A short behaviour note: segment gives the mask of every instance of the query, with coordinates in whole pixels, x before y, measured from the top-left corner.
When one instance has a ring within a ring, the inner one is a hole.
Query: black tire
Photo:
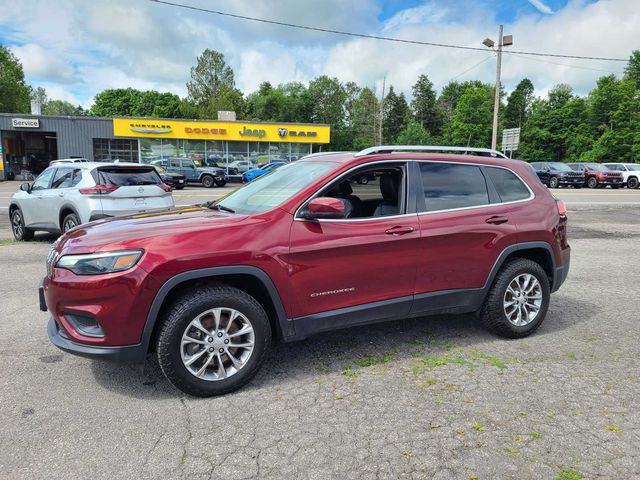
[[[587,181],[587,187],[593,189],[597,188],[598,187],[598,183],[596,178],[594,177],[590,177]]]
[[[62,222],[61,229],[63,233],[65,233],[73,228],[77,226],[81,223],[78,216],[74,213],[70,213],[65,216]]]
[[[627,184],[627,188],[632,189],[637,189],[639,185],[639,181],[637,178],[633,177],[632,177],[628,179]]]
[[[527,259],[516,258],[505,264],[498,273],[480,311],[480,319],[485,328],[498,335],[509,338],[520,338],[530,335],[540,326],[544,319],[549,305],[550,295],[549,279],[541,266],[537,263]],[[503,305],[507,288],[514,279],[524,273],[531,274],[537,279],[541,287],[542,295],[542,302],[537,314],[531,322],[523,326],[516,326],[507,319]]]
[[[365,174],[358,179],[358,183],[364,185],[368,184],[369,183],[369,179]]]
[[[215,184],[217,187],[223,187],[228,183],[224,180],[222,181],[216,181]]]
[[[271,347],[271,328],[266,312],[256,299],[239,289],[222,285],[201,285],[186,290],[166,309],[163,315],[157,342],[157,358],[163,373],[174,386],[184,392],[193,396],[206,397],[229,393],[242,387],[252,379],[266,359]],[[183,334],[192,320],[202,313],[217,307],[233,308],[243,314],[250,322],[255,334],[254,349],[246,364],[234,374],[226,378],[212,381],[199,378],[186,369],[181,357],[180,347]]]
[[[204,175],[201,179],[201,181],[202,185],[206,188],[212,188],[214,185],[214,177],[210,175]]]
[[[183,190],[184,188],[184,186],[178,186],[174,187],[176,190]]]
[[[621,188],[621,185],[611,185],[612,190],[613,189],[617,189]]]
[[[559,186],[559,181],[557,177],[553,176],[549,179],[549,188],[558,188]]]
[[[15,240],[20,241],[28,241],[34,239],[34,231],[30,229],[26,228],[23,215],[20,209],[16,208],[11,214],[11,224],[12,230]]]

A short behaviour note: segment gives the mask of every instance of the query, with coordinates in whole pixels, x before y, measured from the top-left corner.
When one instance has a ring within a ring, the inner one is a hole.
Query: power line
[[[525,56],[517,54],[514,54],[514,56],[527,60],[542,63],[555,65],[578,69],[595,71],[613,74],[621,74],[618,72],[613,72],[609,70],[600,69],[596,68],[581,66],[562,63],[539,59],[537,58],[529,58]]]
[[[353,37],[364,38],[409,44],[478,51],[486,51],[486,48],[474,47],[422,41],[404,39],[350,32],[290,23],[236,14],[214,10],[162,0],[150,0],[151,2],[207,13],[239,19],[287,27]],[[627,62],[628,59],[608,57],[585,56],[549,53],[520,51],[505,51],[502,53],[547,57],[570,58],[586,60],[594,60]]]
[[[487,61],[492,58],[492,56],[488,56],[479,62],[468,68],[463,71],[457,75],[449,79],[447,82],[441,83],[434,87],[436,90],[445,85],[457,79],[463,75],[474,69]]]

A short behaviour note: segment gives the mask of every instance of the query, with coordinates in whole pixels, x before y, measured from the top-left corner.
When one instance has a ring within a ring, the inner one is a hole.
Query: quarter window
[[[471,165],[440,163],[421,163],[420,167],[426,206],[426,211],[436,211],[470,207],[485,205],[489,204],[489,197],[485,179],[479,167]]]
[[[530,197],[530,192],[520,179],[512,172],[503,168],[487,167],[486,171],[503,203],[527,199]]]

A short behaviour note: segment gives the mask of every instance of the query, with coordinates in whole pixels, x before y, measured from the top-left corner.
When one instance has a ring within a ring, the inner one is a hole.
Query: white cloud
[[[104,88],[119,87],[150,88],[185,95],[189,71],[204,48],[220,50],[234,69],[238,87],[248,95],[264,80],[275,84],[291,81],[308,81],[318,75],[325,74],[379,88],[383,77],[398,90],[408,94],[418,75],[425,72],[439,88],[450,80],[478,79],[490,83],[494,80],[495,63],[491,52],[479,52],[412,45],[334,35],[251,22],[186,10],[145,1],[113,0],[106,2],[87,2],[83,0],[31,0],[27,2],[0,0],[0,41],[9,44],[23,62],[28,80],[35,85],[47,85],[59,95],[73,97],[85,106],[90,105],[94,95]],[[319,27],[443,43],[480,47],[482,39],[488,36],[495,39],[497,23],[492,5],[471,0],[426,0],[420,5],[399,11],[385,22],[378,20],[382,0],[266,0],[249,5],[245,2],[228,2],[223,6],[229,12]],[[514,45],[506,50],[554,52],[627,58],[637,45],[640,17],[637,0],[600,0],[592,4],[582,0],[570,0],[569,4],[552,15],[520,11],[513,21],[505,25],[505,33],[514,35]],[[621,73],[624,63],[552,58],[522,57],[504,54],[503,82],[509,91],[525,76],[533,81],[537,92],[545,92],[558,82],[570,83],[579,94],[586,94],[606,71]],[[552,13],[543,0],[531,0],[542,13]],[[189,0],[191,5],[212,8],[211,0]]]
[[[23,66],[26,75],[36,78],[45,79],[62,83],[71,83],[74,79],[74,69],[67,64],[51,50],[44,48],[37,44],[29,43],[12,49],[14,53],[20,60]]]
[[[529,3],[542,13],[547,14],[549,15],[554,13],[552,9],[550,7],[540,0],[528,0]]]

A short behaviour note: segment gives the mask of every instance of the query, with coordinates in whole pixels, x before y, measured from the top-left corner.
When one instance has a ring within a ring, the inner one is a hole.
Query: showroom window
[[[122,139],[93,139],[93,143],[94,161],[110,161],[117,160],[129,162],[138,162],[138,140]]]

